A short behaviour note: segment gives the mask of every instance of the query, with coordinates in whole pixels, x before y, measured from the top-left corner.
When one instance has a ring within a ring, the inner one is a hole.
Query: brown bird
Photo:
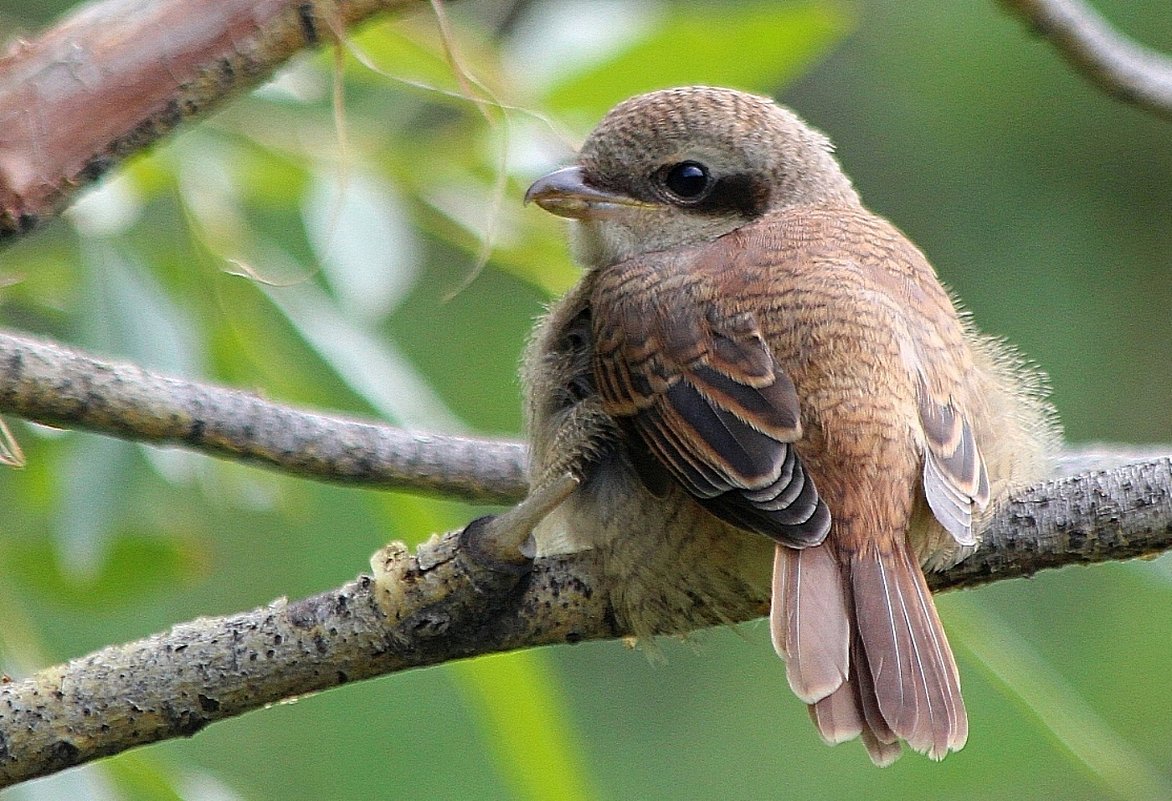
[[[574,247],[587,272],[538,326],[525,361],[532,486],[539,487],[570,472],[581,484],[535,531],[539,552],[593,550],[621,625],[641,637],[746,618],[769,598],[773,646],[787,662],[787,678],[828,744],[861,737],[873,762],[886,766],[899,755],[901,741],[937,760],[965,745],[968,726],[955,663],[921,569],[947,568],[973,551],[989,508],[1013,486],[1042,477],[1058,432],[1036,373],[1003,344],[978,334],[956,308],[922,253],[892,225],[864,208],[824,136],[769,99],[726,89],[691,87],[649,93],[621,103],[589,134],[575,165],[540,178],[525,198],[573,222]]]

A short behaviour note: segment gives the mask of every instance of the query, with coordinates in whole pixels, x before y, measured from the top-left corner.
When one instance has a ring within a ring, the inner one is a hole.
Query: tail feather
[[[860,737],[870,759],[877,767],[886,767],[894,763],[901,755],[901,746],[879,711],[870,677],[868,665],[859,639],[852,636],[850,676],[835,692],[808,707],[812,720],[826,744],[833,745]]]
[[[815,546],[797,550],[778,544],[776,549],[770,619],[772,640],[776,651],[787,663],[787,678],[794,693],[808,704],[818,702],[837,691],[848,678],[851,628],[846,593],[836,556],[827,546]]]
[[[902,742],[936,760],[964,746],[969,730],[956,666],[923,574],[903,539],[888,547],[871,545],[842,557],[828,544],[799,550],[777,545],[770,621],[774,647],[787,664],[787,678],[795,694],[809,705],[811,719],[828,745],[860,737],[873,763],[886,767],[899,757]]]
[[[871,736],[878,743],[887,745],[898,744],[898,739],[881,712],[876,694],[870,666],[861,638],[856,635],[852,641],[851,653],[852,665],[852,679],[856,686],[860,714]]]
[[[857,626],[880,716],[895,736],[906,741],[910,747],[937,760],[962,747],[967,739],[967,717],[960,692],[958,672],[922,573],[901,539],[890,548],[868,547],[851,557],[850,567]],[[873,726],[881,742],[885,733]]]
[[[867,727],[862,716],[855,683],[849,679],[841,684],[838,689],[823,698],[808,706],[811,719],[825,742],[829,745],[834,745],[851,740],[859,736]]]
[[[877,767],[888,767],[896,761],[901,754],[901,745],[897,742],[886,742],[878,738],[870,728],[864,728],[861,734],[861,739],[870,759]]]

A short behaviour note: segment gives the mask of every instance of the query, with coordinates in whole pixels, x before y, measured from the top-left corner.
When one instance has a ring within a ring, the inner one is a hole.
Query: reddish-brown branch
[[[237,92],[257,85],[297,51],[332,39],[334,30],[342,30],[383,10],[408,5],[412,0],[314,0],[308,3],[285,0],[105,0],[82,6],[56,26],[31,41],[17,41],[0,60],[0,241],[11,239],[58,213],[77,189],[95,180],[123,158],[152,144],[186,119],[204,115]]]

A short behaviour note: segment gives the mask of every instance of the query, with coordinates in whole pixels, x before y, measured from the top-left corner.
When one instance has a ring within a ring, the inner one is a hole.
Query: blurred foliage
[[[567,158],[572,145],[611,103],[649,88],[688,82],[726,83],[779,96],[832,136],[866,200],[913,235],[986,330],[1009,337],[1048,370],[1072,440],[1172,441],[1172,314],[1172,127],[1101,96],[991,2],[723,3],[561,0],[467,3],[451,8],[460,63],[505,109],[468,103],[427,8],[364,27],[344,56],[343,104],[334,106],[334,54],[301,57],[269,85],[130,163],[80,200],[66,218],[0,254],[0,323],[171,373],[258,390],[275,399],[423,427],[514,434],[521,427],[515,365],[533,317],[575,278],[558,222],[518,202],[529,180]],[[961,663],[973,727],[968,749],[937,766],[911,754],[885,772],[872,769],[857,744],[826,749],[789,692],[762,625],[702,633],[656,666],[614,642],[485,658],[342,688],[213,726],[191,741],[164,743],[10,791],[11,799],[710,798],[1172,798],[1172,696],[1163,677],[1172,658],[1172,600],[1172,567],[1167,559],[1067,570],[940,599]],[[417,541],[479,513],[461,504],[319,485],[220,461],[10,421],[29,461],[25,470],[0,469],[5,524],[0,534],[0,671],[16,675],[200,615],[225,613],[334,586],[362,570],[371,552],[391,537]],[[1164,5],[1102,1],[1100,9],[1153,45],[1172,50],[1172,15]],[[0,30],[29,31],[61,11],[65,3],[0,2]]]

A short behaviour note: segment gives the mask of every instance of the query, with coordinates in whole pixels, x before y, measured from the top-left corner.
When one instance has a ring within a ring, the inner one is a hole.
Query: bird
[[[942,284],[924,254],[894,225],[865,208],[825,136],[770,98],[719,87],[691,86],[640,94],[613,107],[586,138],[573,163],[534,181],[524,200],[570,221],[571,250],[583,269],[580,281],[546,311],[531,337],[522,363],[531,488],[571,474],[578,485],[533,531],[537,554],[586,552],[594,559],[618,626],[640,640],[768,614],[771,637],[792,688],[828,745],[859,738],[875,765],[890,765],[906,746],[937,760],[965,745],[969,724],[956,664],[923,572],[948,568],[974,551],[993,508],[1011,489],[1045,477],[1060,436],[1041,372],[1005,343],[979,333]]]

